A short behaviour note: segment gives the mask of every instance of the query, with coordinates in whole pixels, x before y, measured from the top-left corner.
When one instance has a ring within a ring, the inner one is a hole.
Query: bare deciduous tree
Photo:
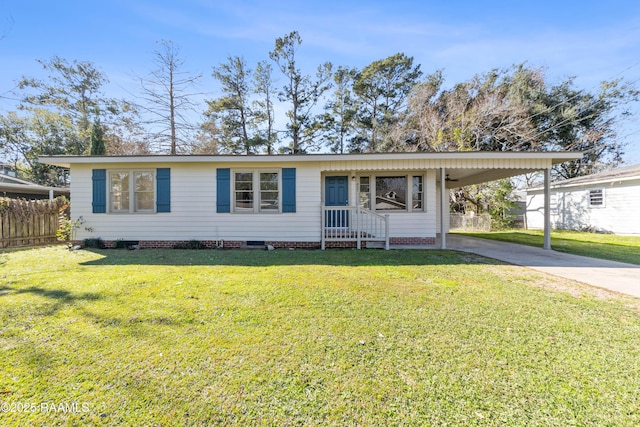
[[[402,125],[405,131],[404,135],[414,148],[423,151],[451,151],[468,150],[491,151],[515,151],[537,149],[542,142],[537,134],[538,129],[530,117],[535,108],[536,99],[521,92],[534,89],[535,70],[516,70],[512,75],[502,71],[495,70],[484,75],[476,76],[471,80],[457,84],[449,90],[441,90],[443,80],[440,72],[434,73],[414,88],[409,100],[409,113]]]
[[[183,70],[184,62],[180,55],[180,51],[171,40],[162,40],[158,42],[159,47],[154,53],[154,60],[156,67],[147,77],[138,77],[141,90],[140,102],[137,106],[143,112],[150,136],[162,149],[168,143],[170,154],[175,155],[179,151],[186,151],[192,140],[192,134],[197,128],[188,114],[197,110],[193,98],[200,93],[193,91],[201,75],[194,75]]]

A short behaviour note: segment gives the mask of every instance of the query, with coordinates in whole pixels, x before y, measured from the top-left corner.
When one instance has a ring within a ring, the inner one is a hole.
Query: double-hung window
[[[235,211],[242,212],[242,211],[253,212],[254,206],[254,193],[253,172],[237,172],[235,175]]]
[[[260,192],[259,194],[260,206],[259,210],[262,212],[279,212],[279,174],[276,172],[260,172],[259,175]]]
[[[235,171],[233,175],[234,201],[234,212],[260,213],[273,212],[280,212],[280,173],[277,171]]]
[[[153,171],[145,170],[129,170],[125,171],[111,171],[109,174],[109,195],[110,199],[109,210],[112,213],[151,213],[155,212],[155,176]]]
[[[412,176],[412,210],[423,210],[423,205],[424,201],[423,199],[424,195],[423,176]]]
[[[370,186],[370,176],[361,176],[359,184],[359,202],[361,207],[367,209],[371,209]]]

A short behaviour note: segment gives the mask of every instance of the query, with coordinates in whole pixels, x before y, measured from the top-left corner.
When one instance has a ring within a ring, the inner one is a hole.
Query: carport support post
[[[446,196],[446,176],[445,169],[443,166],[440,170],[440,223],[440,238],[441,242],[440,249],[446,249],[446,231],[445,218],[449,211],[448,207],[449,203],[448,197],[444,197]]]
[[[551,250],[551,244],[550,227],[551,223],[550,208],[550,190],[551,170],[552,169],[548,168],[544,170],[544,241],[543,248],[547,250]]]

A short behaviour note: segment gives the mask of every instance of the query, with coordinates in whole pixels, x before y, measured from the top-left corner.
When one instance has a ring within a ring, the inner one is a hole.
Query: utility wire
[[[561,106],[584,94],[586,90],[580,90],[577,94],[567,99],[562,101],[555,105],[547,108],[537,113],[527,117],[528,120],[544,113],[552,111]],[[533,138],[536,138],[548,132],[555,130],[561,126],[574,120],[573,118],[569,118],[536,134]],[[610,80],[613,80],[627,71],[639,65],[640,65],[640,61],[638,61],[613,76]],[[632,85],[639,81],[640,79],[637,79],[629,82],[629,85]],[[604,100],[596,100],[592,105],[596,105],[599,103],[604,102]],[[586,110],[586,106],[578,110],[577,114]],[[621,138],[625,138],[636,133],[640,132],[640,130]],[[589,90],[589,91],[596,88],[595,84]],[[594,115],[588,116],[582,119],[593,117]]]
[[[552,111],[561,106],[575,99],[584,94],[585,90],[580,90],[577,94],[571,97],[541,111],[528,117],[528,120],[545,113]],[[640,65],[640,61],[639,61],[631,65],[614,75],[608,80],[614,80],[629,70],[634,68]],[[571,119],[567,119],[567,120],[538,134],[535,135],[535,137],[539,136],[543,134],[548,131],[554,130],[563,124],[567,123]],[[635,84],[640,79],[636,79],[628,83],[631,85]],[[588,90],[590,91],[596,88],[598,86],[594,85]],[[595,102],[603,102],[602,100]]]

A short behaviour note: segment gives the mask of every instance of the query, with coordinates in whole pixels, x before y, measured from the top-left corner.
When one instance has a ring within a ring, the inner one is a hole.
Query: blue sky
[[[187,71],[203,74],[202,91],[213,97],[219,95],[210,70],[231,55],[244,56],[250,65],[267,58],[275,39],[297,29],[304,40],[297,56],[305,71],[312,73],[318,64],[330,60],[333,64],[360,67],[398,52],[413,56],[426,74],[441,68],[449,85],[497,67],[505,67],[525,61],[534,66],[545,67],[552,81],[575,75],[578,87],[593,91],[601,81],[620,77],[633,81],[640,80],[640,2],[634,1],[458,1],[292,1],[118,0],[50,1],[6,0],[0,10],[0,59],[0,94],[10,91],[21,76],[43,76],[35,59],[47,59],[55,55],[68,59],[93,61],[108,77],[107,95],[121,97],[135,90],[134,74],[143,75],[150,71],[155,42],[162,39],[172,40],[180,47]],[[640,117],[625,125],[620,133],[628,144],[626,161],[640,164]],[[0,100],[0,114],[15,108],[12,99]]]

